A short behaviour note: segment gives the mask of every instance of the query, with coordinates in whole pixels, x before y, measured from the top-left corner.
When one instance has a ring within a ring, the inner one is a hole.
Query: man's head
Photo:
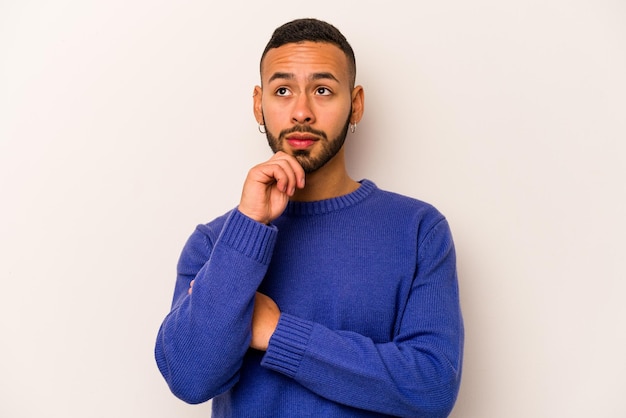
[[[355,61],[352,49],[342,34],[330,24],[313,19],[299,19],[277,28],[264,51],[261,60],[261,86],[256,86],[254,93],[254,112],[258,123],[265,126],[268,143],[274,152],[283,151],[293,155],[307,172],[311,173],[323,167],[342,151],[349,124],[357,124],[362,116],[364,99],[363,90],[360,86],[355,87]]]
[[[277,48],[290,43],[312,42],[333,44],[341,50],[345,55],[348,62],[350,77],[350,87],[354,88],[356,77],[356,62],[354,52],[344,35],[334,26],[326,22],[310,18],[293,20],[281,26],[276,29],[265,48],[261,57],[260,65],[262,69],[264,59],[268,51],[273,48]]]

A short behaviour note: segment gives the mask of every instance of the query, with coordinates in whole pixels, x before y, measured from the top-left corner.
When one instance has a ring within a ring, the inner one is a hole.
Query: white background
[[[432,202],[449,218],[456,241],[467,337],[463,385],[453,418],[625,417],[626,289],[624,262],[626,227],[626,4],[622,0],[428,1],[370,1],[262,2],[156,1],[0,0],[0,417],[207,417],[211,405],[187,406],[170,394],[152,359],[157,329],[169,308],[178,255],[192,229],[236,205],[247,168],[271,155],[252,115],[252,87],[258,83],[259,56],[274,27],[297,17],[318,17],[339,26],[354,47],[358,63],[357,81],[366,88],[366,113],[356,135],[349,135],[349,166],[353,177],[372,179],[381,187]]]

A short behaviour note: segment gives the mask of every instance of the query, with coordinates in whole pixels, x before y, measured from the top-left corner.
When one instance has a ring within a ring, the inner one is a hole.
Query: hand
[[[250,170],[244,183],[241,200],[238,208],[241,213],[261,223],[268,224],[282,214],[289,200],[298,188],[304,188],[305,182],[305,174],[303,169],[294,157],[279,151],[267,161],[256,166]]]
[[[252,337],[250,345],[251,348],[264,351],[268,349],[269,341],[277,326],[280,316],[280,311],[276,303],[269,297],[256,291],[252,323]]]

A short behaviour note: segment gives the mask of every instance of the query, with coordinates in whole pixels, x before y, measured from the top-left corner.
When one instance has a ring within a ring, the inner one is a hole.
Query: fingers
[[[289,200],[299,188],[304,188],[305,182],[305,174],[303,169],[295,158],[283,152],[277,152],[272,158],[252,168],[249,172],[243,187],[242,196],[238,209],[245,215],[259,222],[267,224],[277,218],[284,210]]]
[[[283,152],[277,152],[270,160],[257,166],[266,177],[267,183],[275,182],[277,189],[291,197],[298,188],[304,188],[305,182],[305,174],[303,169],[295,158]]]
[[[297,188],[301,189],[305,187],[305,174],[304,170],[296,158],[281,151],[279,151],[271,158],[276,160],[286,161],[289,165],[289,167],[292,171],[294,178],[295,184],[294,191],[296,187]]]
[[[190,283],[190,286],[188,290],[188,294],[191,295],[193,286],[195,281],[196,280],[192,280]]]
[[[292,156],[279,151],[268,160],[251,169],[248,177],[267,186],[274,184],[279,191],[292,197],[297,188],[304,188],[304,171],[296,159]]]

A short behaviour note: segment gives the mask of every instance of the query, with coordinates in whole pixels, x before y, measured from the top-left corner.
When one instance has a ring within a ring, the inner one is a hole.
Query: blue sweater
[[[208,224],[198,226],[189,239],[180,257],[172,307],[159,330],[155,351],[157,365],[174,394],[190,404],[212,400],[213,417],[353,417],[368,416],[446,417],[454,405],[460,384],[463,343],[463,324],[460,310],[454,247],[447,220],[433,207],[420,201],[378,189],[371,181],[363,180],[359,189],[348,195],[318,202],[290,202],[284,213],[269,226],[254,222],[235,209]],[[275,300],[282,313],[266,353],[249,349],[254,296],[257,289]],[[192,295],[188,295],[190,280],[195,279]]]

